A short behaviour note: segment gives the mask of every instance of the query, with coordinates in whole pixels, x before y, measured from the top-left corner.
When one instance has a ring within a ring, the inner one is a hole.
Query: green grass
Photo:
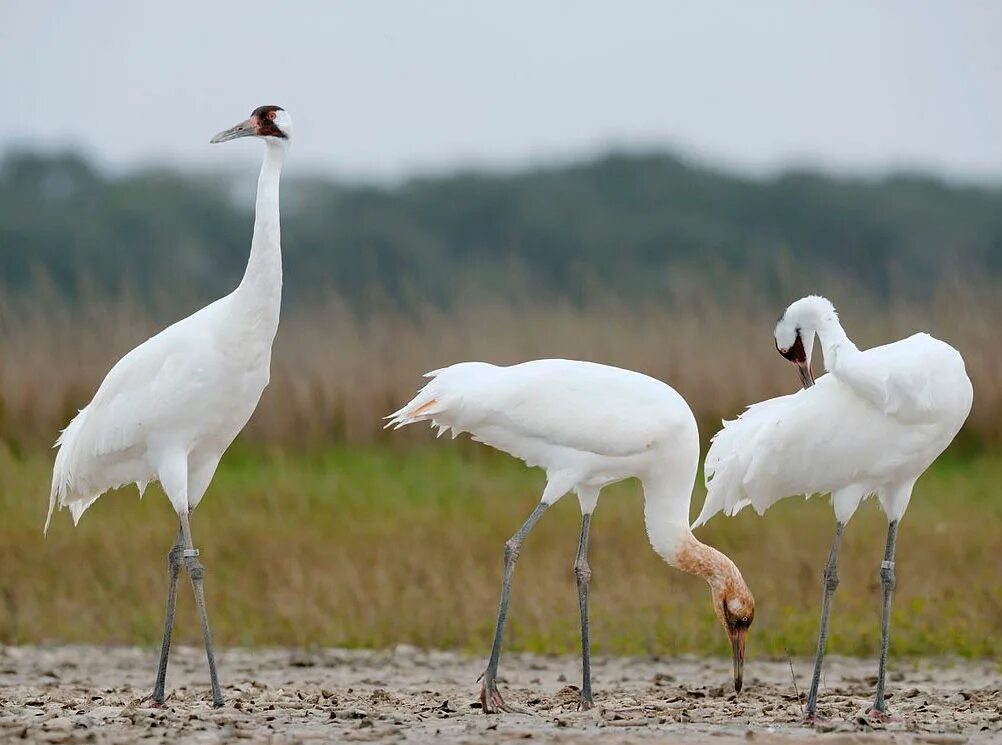
[[[207,593],[214,634],[222,645],[292,645],[384,647],[402,643],[486,652],[492,635],[504,542],[536,504],[544,476],[509,458],[466,443],[441,442],[427,447],[336,448],[304,455],[241,449],[227,455],[192,525],[207,573]],[[57,513],[48,537],[42,538],[52,454],[0,452],[0,642],[156,643],[160,637],[166,556],[177,520],[157,486],[140,503],[133,487],[99,499],[74,530],[67,512]],[[899,535],[892,641],[893,654],[992,656],[1002,653],[1002,498],[1002,455],[945,457],[920,481]],[[593,641],[596,651],[610,653],[726,653],[725,638],[714,620],[705,583],[666,566],[649,548],[643,526],[641,489],[632,481],[606,490],[594,517],[591,543]],[[831,538],[833,518],[826,498],[786,500],[761,518],[748,511],[735,518],[716,518],[697,536],[731,555],[757,597],[758,610],[748,645],[748,655],[807,655],[813,650],[821,590],[820,574]],[[509,648],[554,652],[576,651],[579,641],[573,562],[579,519],[575,497],[569,495],[546,515],[525,544],[514,580]],[[846,528],[832,621],[831,651],[856,655],[875,654],[879,633],[879,567],[887,524],[873,501],[866,503]],[[179,596],[178,639],[199,641],[187,580]],[[704,496],[696,490],[693,512]]]

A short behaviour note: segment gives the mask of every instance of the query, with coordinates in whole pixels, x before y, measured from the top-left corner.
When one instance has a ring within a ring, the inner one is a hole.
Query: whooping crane
[[[279,202],[280,174],[290,141],[292,124],[289,114],[277,106],[259,106],[246,121],[214,136],[212,144],[249,136],[261,138],[266,146],[257,189],[255,221],[249,259],[243,279],[234,291],[157,334],[125,355],[109,372],[90,403],[80,411],[58,438],[49,509],[45,525],[46,532],[55,506],[68,507],[75,523],[105,490],[136,482],[141,496],[148,482],[159,480],[181,522],[168,558],[169,580],[164,631],[157,676],[151,699],[157,706],[164,702],[166,672],[174,617],[177,578],[183,560],[193,588],[206,648],[214,706],[223,705],[203,593],[204,570],[192,540],[189,515],[201,501],[223,453],[249,420],[269,380],[272,345],[279,322],[282,279]]]
[[[715,435],[705,462],[707,500],[693,527],[700,526],[720,510],[731,516],[749,504],[760,514],[781,498],[799,494],[831,493],[836,520],[835,536],[823,574],[824,592],[815,666],[807,706],[807,721],[817,720],[817,695],[826,641],[831,598],[838,584],[837,559],[842,531],[863,498],[875,494],[889,522],[885,552],[880,571],[883,594],[882,629],[878,681],[871,716],[879,720],[887,717],[884,693],[891,595],[895,584],[894,553],[898,525],[907,507],[916,481],[954,438],[969,414],[974,393],[960,353],[949,345],[922,332],[896,342],[862,351],[846,336],[833,306],[825,297],[809,296],[790,304],[776,326],[774,336],[777,350],[797,367],[805,390],[754,404]],[[827,372],[814,383],[810,361],[816,335],[820,340]]]
[[[575,568],[581,618],[583,680],[579,705],[584,709],[592,707],[588,610],[588,587],[591,573],[587,558],[590,521],[603,486],[637,476],[644,488],[646,529],[653,549],[670,565],[704,578],[710,586],[714,610],[731,641],[735,690],[741,691],[745,634],[754,617],[754,600],[736,565],[720,552],[696,540],[688,526],[691,494],[699,460],[699,442],[695,418],[683,398],[667,384],[639,373],[588,362],[549,359],[503,367],[481,362],[464,362],[426,374],[431,379],[414,399],[387,418],[394,427],[429,420],[440,432],[469,433],[475,439],[546,470],[547,482],[540,502],[519,530],[505,543],[503,580],[493,647],[482,684],[481,697],[485,714],[510,709],[501,697],[496,680],[513,573],[522,543],[543,512],[570,490],[576,492],[583,516]]]

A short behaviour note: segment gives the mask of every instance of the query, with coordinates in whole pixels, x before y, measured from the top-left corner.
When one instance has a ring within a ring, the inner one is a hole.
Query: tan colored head
[[[745,654],[745,636],[754,619],[755,609],[755,602],[750,590],[732,562],[736,578],[726,583],[724,587],[717,589],[711,583],[711,594],[715,612],[731,643],[734,668],[734,686],[736,692],[740,692],[743,684],[743,670]]]
[[[714,610],[729,639],[733,657],[735,690],[740,693],[743,683],[743,670],[745,655],[745,639],[748,629],[754,620],[755,602],[751,592],[733,561],[719,551],[700,542],[690,533],[672,563],[683,571],[703,577],[710,586]]]

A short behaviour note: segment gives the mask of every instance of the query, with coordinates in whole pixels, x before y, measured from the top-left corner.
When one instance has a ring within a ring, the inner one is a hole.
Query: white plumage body
[[[888,718],[885,691],[892,594],[896,579],[894,558],[899,523],[907,509],[915,482],[952,441],[970,413],[974,393],[960,353],[951,346],[924,333],[861,352],[846,334],[830,300],[812,295],[793,302],[778,320],[773,336],[778,353],[797,366],[804,389],[796,393],[754,404],[715,435],[705,461],[706,501],[693,527],[701,525],[720,511],[732,515],[751,504],[760,514],[780,499],[799,494],[831,493],[836,520],[835,534],[822,576],[824,589],[815,662],[804,721],[817,722],[817,706],[832,600],[839,583],[837,564],[843,530],[864,497],[876,494],[888,520],[887,539],[879,574],[882,590],[881,638],[875,700],[867,715],[883,722]],[[827,374],[815,381],[810,367],[815,338],[821,342]]]
[[[738,419],[726,423],[714,438],[704,464],[708,495],[695,528],[720,511],[730,515],[751,504],[760,514],[777,501],[789,496],[831,492],[838,521],[847,522],[863,497],[876,494],[890,520],[899,520],[907,507],[914,482],[954,438],[970,412],[973,395],[962,358],[953,347],[924,333],[861,352],[843,336],[827,339],[821,331],[828,374],[818,378],[816,385],[789,395],[751,405]]]
[[[545,470],[548,478],[538,506],[505,545],[505,564],[494,643],[481,688],[481,700],[485,713],[507,709],[498,691],[496,677],[512,577],[521,544],[544,510],[571,490],[577,494],[583,518],[575,566],[582,626],[582,671],[581,708],[592,707],[588,613],[588,585],[591,575],[587,549],[591,518],[603,486],[631,477],[638,477],[643,487],[645,524],[652,548],[670,565],[705,579],[711,588],[714,611],[730,638],[735,670],[735,690],[741,690],[745,634],[754,616],[754,600],[735,564],[721,553],[695,539],[688,527],[690,500],[699,458],[698,432],[694,416],[683,398],[667,384],[639,373],[589,362],[552,359],[532,361],[506,367],[480,362],[459,363],[427,374],[431,379],[413,400],[388,417],[390,427],[428,420],[440,431],[469,432],[473,438]]]
[[[593,511],[601,487],[632,476],[653,478],[673,471],[682,483],[688,476],[689,486],[674,489],[673,517],[687,524],[692,475],[699,451],[696,421],[683,398],[667,384],[639,373],[590,362],[555,359],[532,361],[506,367],[480,362],[461,363],[427,374],[432,379],[415,398],[390,417],[391,426],[428,420],[442,432],[469,433],[475,439],[519,458],[528,465],[543,467],[549,478],[543,501],[552,503],[572,489],[578,494],[585,512]]]
[[[135,481],[143,489],[146,483],[157,479],[165,459],[180,453],[186,456],[189,470],[186,504],[173,504],[175,510],[194,509],[202,497],[221,456],[251,417],[269,380],[271,344],[277,330],[278,312],[249,328],[238,293],[232,293],[167,328],[126,354],[109,372],[94,397],[61,434],[53,477],[52,501],[69,508],[75,522],[103,492]]]
[[[135,481],[141,493],[149,481],[159,480],[178,514],[192,510],[201,500],[221,457],[253,413],[269,380],[272,344],[279,324],[282,279],[278,190],[285,145],[269,141],[258,184],[255,222],[250,257],[243,279],[235,291],[161,331],[126,354],[108,373],[91,402],[79,412],[58,438],[46,530],[56,505],[69,508],[75,523],[103,492]]]
[[[235,291],[163,330],[125,355],[108,373],[91,402],[78,413],[59,437],[45,528],[47,532],[56,505],[70,509],[74,522],[107,490],[135,481],[141,497],[148,482],[158,479],[178,516],[178,530],[167,557],[168,583],[164,628],[155,684],[148,699],[153,706],[163,706],[166,698],[166,678],[175,614],[178,578],[183,564],[192,586],[206,652],[214,708],[223,704],[204,593],[204,569],[193,541],[190,515],[203,497],[222,456],[252,414],[270,378],[271,347],[279,324],[282,281],[279,196],[280,175],[293,123],[282,107],[272,105],[257,107],[248,119],[212,137],[211,144],[251,136],[261,138],[267,146],[258,181],[250,256],[242,279]]]

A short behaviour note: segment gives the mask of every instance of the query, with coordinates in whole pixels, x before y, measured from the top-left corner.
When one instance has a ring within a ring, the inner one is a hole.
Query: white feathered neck
[[[281,241],[279,190],[280,178],[287,147],[283,142],[266,139],[266,151],[259,175],[255,209],[255,220],[250,254],[244,275],[236,293],[243,299],[257,303],[280,300],[282,283]]]

